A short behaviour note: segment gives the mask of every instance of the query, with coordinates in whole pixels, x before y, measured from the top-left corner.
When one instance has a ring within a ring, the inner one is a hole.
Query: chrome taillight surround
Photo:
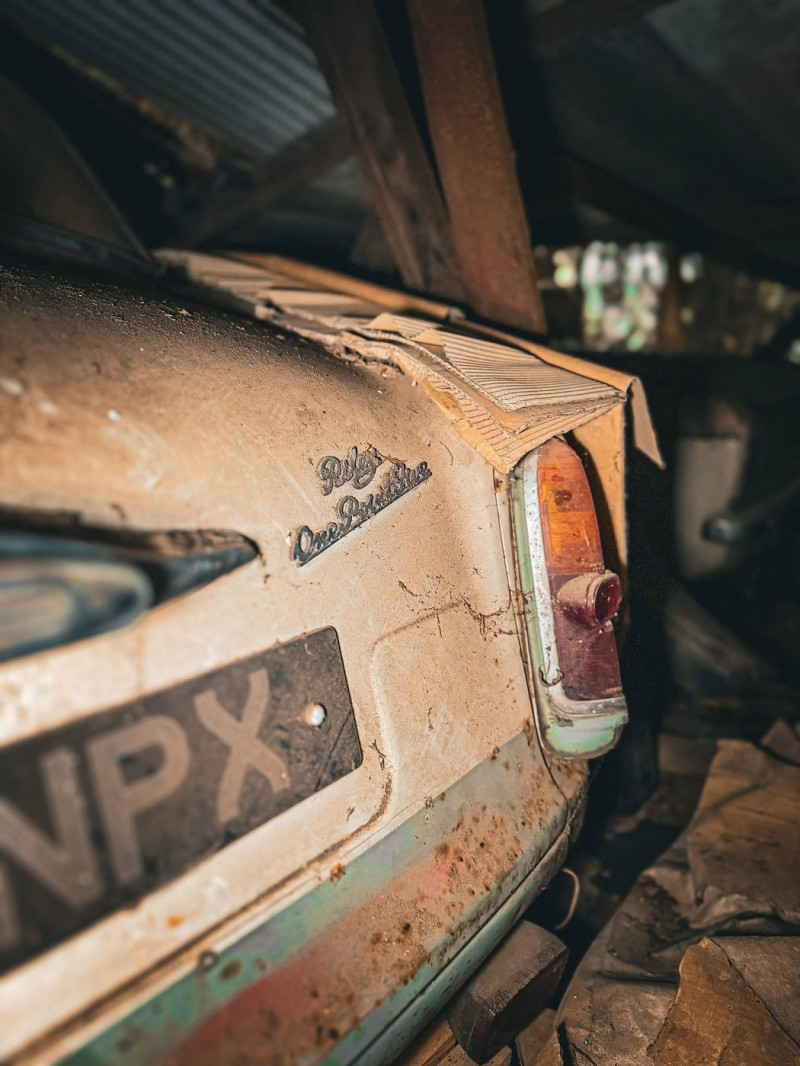
[[[540,498],[539,477],[540,449],[536,449],[522,460],[511,475],[511,483],[517,568],[536,706],[537,723],[542,743],[560,758],[590,758],[603,754],[615,745],[628,718],[626,701],[622,694],[600,699],[572,699],[566,693],[556,630],[555,607],[548,568]]]

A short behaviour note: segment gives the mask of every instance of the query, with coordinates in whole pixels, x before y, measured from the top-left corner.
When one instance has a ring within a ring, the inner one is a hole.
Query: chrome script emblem
[[[354,488],[358,490],[367,486],[373,479],[377,469],[384,461],[373,445],[361,453],[356,446],[352,446],[343,460],[333,456],[326,456],[319,463],[317,469],[322,485],[322,495],[329,495],[333,489],[343,487],[347,482],[352,482]]]
[[[433,475],[425,461],[410,469],[405,463],[396,463],[383,477],[379,488],[361,500],[352,495],[343,496],[337,504],[333,520],[322,529],[315,531],[305,524],[296,531],[293,540],[292,557],[299,566],[303,566],[398,499]],[[333,487],[327,490],[323,484],[323,493],[327,496]],[[374,474],[374,469],[369,477],[363,484],[368,484]],[[330,457],[326,457],[319,466],[320,470]],[[352,480],[355,487],[359,487],[354,477],[344,480]],[[357,449],[351,449],[351,455]]]

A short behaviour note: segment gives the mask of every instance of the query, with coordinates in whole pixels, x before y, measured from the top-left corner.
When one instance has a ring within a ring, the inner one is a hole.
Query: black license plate
[[[336,631],[328,628],[139,700],[105,711],[0,750],[0,972],[57,943],[122,906],[130,904],[361,765],[362,754]],[[271,880],[268,861],[264,869],[265,888]]]

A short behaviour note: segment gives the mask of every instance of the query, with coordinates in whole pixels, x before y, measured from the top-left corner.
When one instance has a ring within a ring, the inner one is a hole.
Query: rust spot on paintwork
[[[587,763],[583,760],[558,760],[558,767],[559,773],[570,778],[583,778],[587,776]]]
[[[386,759],[385,753],[382,752],[378,746],[377,742],[374,738],[370,746],[377,754],[379,758],[380,769],[383,770],[385,769]]]
[[[533,746],[536,739],[536,735],[532,719],[526,719],[523,726],[523,730],[529,747]]]
[[[231,980],[238,976],[241,971],[242,967],[241,961],[237,959],[233,959],[226,963],[220,973],[220,979],[223,981]]]
[[[366,1016],[428,965],[435,971],[479,929],[509,891],[508,877],[515,861],[534,840],[553,790],[544,788],[544,778],[533,772],[523,779],[514,775],[514,802],[492,801],[466,804],[451,815],[449,825],[440,822],[426,850],[416,853],[412,864],[397,871],[388,883],[305,945],[302,950],[235,995],[195,1026],[190,1034],[160,1062],[160,1066],[216,1066],[228,1062],[243,1066],[287,1066],[298,1061],[321,1062]],[[521,828],[521,817],[531,828]]]
[[[172,929],[177,928],[184,923],[185,919],[184,916],[178,915],[170,915],[167,919],[166,923],[168,927]]]
[[[331,869],[330,878],[331,883],[338,883],[345,876],[346,870],[345,866],[341,863],[338,863]]]

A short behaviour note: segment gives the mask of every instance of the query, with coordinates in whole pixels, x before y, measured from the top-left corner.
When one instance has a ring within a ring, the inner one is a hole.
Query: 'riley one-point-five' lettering
[[[297,530],[293,539],[292,557],[300,567],[304,565],[395,501],[433,475],[425,461],[410,469],[405,463],[395,463],[392,469],[383,476],[379,490],[361,499],[348,494],[339,500],[336,509],[336,518],[321,530],[315,531],[306,525]]]

